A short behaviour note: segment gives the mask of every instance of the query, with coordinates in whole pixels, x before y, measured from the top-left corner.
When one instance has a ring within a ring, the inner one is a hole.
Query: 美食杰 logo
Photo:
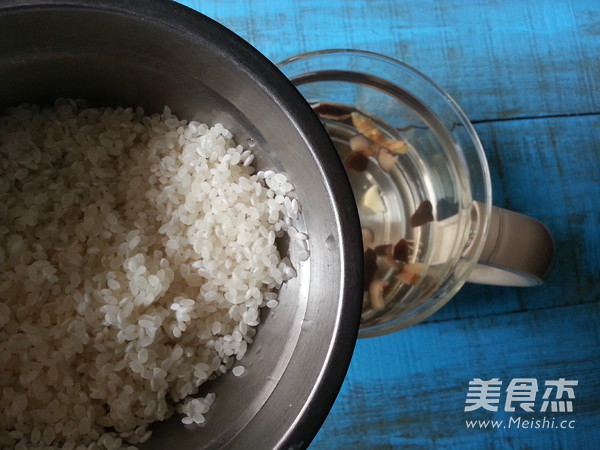
[[[511,416],[508,421],[502,420],[466,420],[467,428],[552,428],[573,429],[576,421],[559,418],[545,416],[549,413],[572,413],[574,409],[575,389],[578,385],[578,380],[569,380],[562,378],[539,381],[535,378],[514,378],[505,383],[497,377],[487,380],[475,378],[469,381],[464,410],[465,412],[484,411],[496,412],[501,411],[509,413],[545,413],[544,417],[534,416]]]
[[[574,387],[578,385],[578,381],[561,378],[557,380],[545,380],[541,402],[538,401],[538,393],[541,389],[536,378],[515,378],[510,381],[506,389],[502,392],[503,382],[497,378],[486,380],[475,378],[469,382],[469,387],[464,411],[474,411],[480,409],[491,411],[498,411],[499,405],[503,404],[505,412],[514,412],[517,407],[526,412],[538,411],[543,412],[573,412]],[[504,401],[501,403],[501,397],[504,392],[505,396]]]

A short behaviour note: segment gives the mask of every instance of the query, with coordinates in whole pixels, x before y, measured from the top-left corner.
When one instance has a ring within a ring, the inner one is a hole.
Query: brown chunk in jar
[[[363,172],[367,169],[369,161],[368,157],[366,157],[362,152],[354,151],[348,155],[344,161],[344,166],[348,169],[353,170],[357,172]]]
[[[373,279],[378,268],[377,261],[377,255],[374,249],[368,248],[364,254],[364,286],[366,291],[371,283]]]
[[[410,223],[411,227],[419,227],[424,225],[434,220],[432,203],[428,200],[425,200],[419,205],[417,209],[413,214],[410,219]]]
[[[410,251],[407,241],[404,239],[400,239],[394,246],[392,254],[395,261],[407,263]]]

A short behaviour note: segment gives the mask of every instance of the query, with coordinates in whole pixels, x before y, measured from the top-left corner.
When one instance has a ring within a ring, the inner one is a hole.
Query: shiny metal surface
[[[153,438],[142,448],[305,448],[321,425],[338,392],[349,363],[357,335],[362,299],[362,252],[356,208],[343,168],[323,127],[291,83],[257,51],[222,26],[196,12],[168,1],[20,1],[8,0],[0,5],[0,108],[23,102],[45,103],[60,97],[87,98],[94,106],[141,105],[148,111],[159,111],[166,104],[182,118],[224,123],[240,144],[255,140],[256,165],[261,169],[272,168],[288,172],[304,210],[296,226],[309,235],[311,256],[307,262],[295,264],[299,275],[281,288],[280,305],[265,316],[256,339],[243,362],[247,370],[242,379],[226,375],[206,388],[218,394],[205,427],[186,428],[175,418],[156,426]]]

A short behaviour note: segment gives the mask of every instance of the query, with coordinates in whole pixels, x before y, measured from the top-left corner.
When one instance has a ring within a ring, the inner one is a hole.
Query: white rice
[[[296,274],[288,258],[281,258],[275,240],[289,229],[295,251],[301,259],[309,258],[306,236],[291,226],[300,209],[287,175],[270,171],[253,171],[253,153],[232,141],[232,134],[219,123],[213,126],[180,120],[166,107],[161,115],[145,116],[142,108],[91,109],[69,100],[59,100],[53,109],[26,105],[11,109],[0,121],[0,437],[0,447],[20,449],[47,448],[123,448],[149,439],[148,424],[170,417],[178,408],[185,424],[203,424],[216,395],[192,398],[202,383],[230,370],[238,377],[246,370],[239,364],[255,334],[261,307],[277,307],[277,288]]]

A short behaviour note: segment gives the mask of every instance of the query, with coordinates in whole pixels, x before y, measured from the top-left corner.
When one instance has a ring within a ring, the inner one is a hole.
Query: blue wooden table
[[[359,341],[345,383],[330,414],[310,449],[458,448],[463,449],[600,449],[600,244],[597,230],[600,223],[600,6],[599,0],[501,0],[485,1],[453,0],[286,0],[268,1],[236,0],[184,0],[184,4],[206,14],[243,37],[274,62],[302,52],[330,48],[354,48],[378,52],[406,62],[433,78],[453,96],[473,121],[490,162],[495,204],[538,218],[547,224],[556,239],[556,264],[545,285],[533,288],[505,288],[467,285],[447,306],[423,323],[389,336]],[[475,389],[497,388],[496,404]],[[466,401],[480,398],[480,405]]]

